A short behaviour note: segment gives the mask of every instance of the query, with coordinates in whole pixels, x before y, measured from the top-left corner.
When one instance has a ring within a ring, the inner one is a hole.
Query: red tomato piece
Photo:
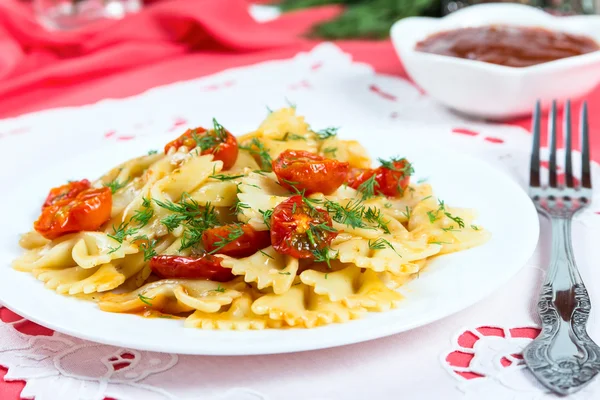
[[[164,150],[165,154],[172,148],[178,149],[180,147],[184,145],[190,149],[194,148],[198,145],[194,137],[195,135],[198,139],[208,131],[204,128],[198,127],[194,129],[188,129],[176,139],[170,142],[165,146]]]
[[[373,169],[356,168],[352,168],[349,172],[346,178],[346,184],[350,187],[356,189],[375,174],[375,170]]]
[[[349,164],[317,155],[307,151],[297,150],[287,150],[283,152],[273,161],[272,166],[281,186],[293,192],[302,191],[307,195],[318,192],[329,194],[333,192],[343,184],[349,171]]]
[[[338,233],[333,230],[331,217],[325,210],[318,208],[312,208],[305,204],[301,196],[297,195],[289,198],[275,207],[271,219],[271,242],[274,249],[279,253],[289,255],[296,258],[313,259],[315,251],[321,250],[328,246]]]
[[[67,200],[71,199],[75,197],[81,192],[90,188],[91,184],[89,180],[85,179],[79,181],[72,181],[58,187],[52,188],[49,193],[42,207],[43,210],[46,207],[50,206],[60,201]]]
[[[172,148],[178,148],[184,145],[190,149],[196,148],[198,145],[201,149],[201,155],[213,154],[215,160],[219,160],[223,162],[223,169],[226,170],[231,168],[235,163],[237,159],[239,149],[237,139],[230,132],[219,126],[218,132],[214,130],[208,131],[204,128],[200,127],[193,129],[189,129],[178,138],[168,143],[164,150],[166,154]]]
[[[43,209],[41,215],[34,224],[34,229],[46,238],[51,240],[68,233],[97,230],[103,224],[110,219],[112,204],[112,194],[110,188],[105,187],[98,189],[88,189],[81,192],[74,198],[57,202]]]
[[[221,266],[221,257],[205,254],[197,257],[191,257],[172,255],[160,255],[152,257],[150,264],[151,270],[163,278],[168,279],[174,278],[191,279],[206,279],[221,282],[225,282],[235,278],[230,269]]]
[[[256,231],[251,225],[247,224],[240,225],[236,224],[232,224],[209,229],[203,232],[202,239],[204,245],[204,249],[211,254],[216,253],[238,258],[247,257],[266,247],[270,246],[270,231]]]
[[[405,159],[398,160],[394,160],[391,162],[386,162],[375,170],[376,180],[378,184],[376,191],[379,193],[389,197],[402,196],[406,188],[408,187],[412,170],[411,164]]]
[[[374,193],[380,195],[384,195],[390,197],[401,196],[410,183],[410,176],[412,172],[412,168],[409,162],[405,158],[391,162],[387,162],[375,169],[367,169],[353,168],[348,174],[346,178],[346,182],[348,186],[358,190],[361,185],[375,175]]]

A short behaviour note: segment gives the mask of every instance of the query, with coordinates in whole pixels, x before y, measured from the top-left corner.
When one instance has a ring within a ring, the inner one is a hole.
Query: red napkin
[[[30,8],[14,0],[6,0],[0,3],[0,109],[0,118],[44,108],[93,102],[104,97],[120,97],[134,94],[153,86],[191,78],[232,66],[255,63],[266,59],[288,57],[303,49],[311,48],[315,43],[299,35],[315,22],[333,17],[341,10],[337,7],[323,7],[306,12],[290,13],[284,18],[273,23],[259,24],[248,14],[248,0],[175,0],[155,2],[145,7],[142,12],[117,21],[102,21],[78,31],[66,32],[48,31],[38,24]],[[94,86],[107,77],[115,77],[134,70],[140,72],[141,76],[128,74],[128,80],[117,85],[112,81],[112,92]],[[168,64],[167,72],[160,68],[150,68]]]

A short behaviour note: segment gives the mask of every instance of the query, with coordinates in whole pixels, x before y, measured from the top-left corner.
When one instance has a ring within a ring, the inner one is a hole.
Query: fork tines
[[[567,100],[564,107],[563,116],[563,129],[565,154],[564,175],[564,184],[558,181],[557,149],[558,145],[557,126],[557,103],[553,100],[549,117],[548,134],[549,157],[548,162],[549,176],[548,187],[560,190],[565,188],[578,190],[591,189],[591,173],[588,116],[588,109],[587,102],[582,102],[579,135],[581,154],[581,177],[579,185],[573,174],[572,154],[573,146],[573,138],[571,126],[571,101]],[[540,158],[541,134],[541,106],[538,100],[535,108],[532,127],[533,141],[530,170],[530,190],[543,187],[540,176],[541,162]]]

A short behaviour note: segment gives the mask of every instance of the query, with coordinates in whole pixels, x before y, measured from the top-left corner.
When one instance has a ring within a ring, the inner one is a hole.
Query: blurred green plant
[[[389,37],[389,31],[394,22],[405,17],[418,16],[439,16],[441,12],[441,0],[283,0],[277,3],[283,11],[288,11],[324,5],[339,4],[346,6],[344,12],[335,19],[318,24],[313,27],[309,35],[328,39],[383,39]]]

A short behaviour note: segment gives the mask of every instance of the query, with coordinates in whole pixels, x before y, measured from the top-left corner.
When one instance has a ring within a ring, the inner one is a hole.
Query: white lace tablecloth
[[[510,282],[475,306],[438,322],[388,338],[326,350],[280,355],[236,357],[208,357],[153,353],[100,345],[57,333],[50,336],[31,335],[19,327],[24,323],[4,309],[0,311],[0,364],[9,369],[5,379],[27,381],[21,397],[41,400],[102,399],[107,397],[125,400],[191,399],[228,400],[300,399],[305,400],[356,399],[553,399],[526,371],[519,353],[539,331],[535,305],[549,255],[549,225],[542,220],[540,243],[535,255]],[[338,126],[359,129],[386,128],[400,155],[403,142],[421,138],[452,151],[470,153],[500,167],[525,186],[530,136],[523,128],[468,121],[443,109],[409,83],[398,78],[376,74],[368,65],[355,63],[332,44],[323,44],[290,60],[274,61],[226,71],[212,76],[153,89],[138,96],[122,100],[106,100],[90,106],[52,110],[0,121],[0,180],[6,197],[14,180],[65,159],[70,154],[107,146],[115,146],[139,136],[162,135],[168,140],[189,125],[201,125],[214,116],[234,132],[251,124],[257,125],[266,113],[266,105],[274,109],[292,101],[314,126]],[[600,269],[594,263],[600,230],[600,205],[596,201],[574,224],[575,253],[593,303],[600,307]],[[575,395],[574,399],[600,399],[600,381],[596,381]],[[600,308],[593,309],[588,328],[591,337],[600,340]],[[594,164],[595,177],[599,177],[598,164]]]

